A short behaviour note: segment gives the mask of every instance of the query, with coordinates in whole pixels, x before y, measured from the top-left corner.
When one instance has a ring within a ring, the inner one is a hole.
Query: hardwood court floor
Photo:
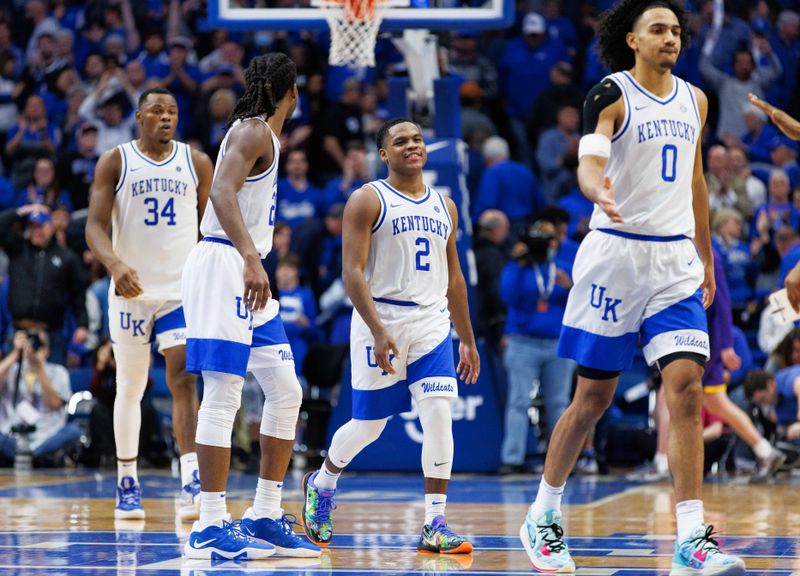
[[[532,570],[516,534],[539,479],[531,477],[458,476],[452,480],[447,514],[451,529],[471,537],[476,550],[471,556],[449,557],[416,554],[415,547],[423,515],[420,478],[415,475],[346,474],[340,482],[333,546],[319,559],[272,559],[242,563],[183,560],[180,551],[191,526],[175,522],[174,505],[178,480],[156,472],[142,476],[147,522],[116,522],[113,517],[114,472],[34,472],[24,477],[2,470],[0,486],[0,575],[179,575],[280,573],[309,575],[402,574],[528,574]],[[635,485],[616,477],[573,477],[565,495],[565,531],[580,574],[614,575],[668,574],[673,547],[673,500],[669,484]],[[721,540],[726,550],[745,556],[749,574],[800,575],[800,501],[797,497],[797,479],[785,478],[770,485],[746,485],[736,481],[705,485],[706,519],[724,534]],[[256,478],[234,473],[229,486],[229,508],[236,518],[250,505]],[[301,506],[300,472],[287,477],[284,492],[286,513],[298,514]]]

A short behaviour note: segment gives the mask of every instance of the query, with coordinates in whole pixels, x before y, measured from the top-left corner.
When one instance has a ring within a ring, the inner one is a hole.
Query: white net
[[[393,3],[380,0],[317,0],[313,4],[323,11],[331,32],[331,43],[329,55],[329,64],[362,68],[375,66],[375,46],[378,32],[385,12]]]

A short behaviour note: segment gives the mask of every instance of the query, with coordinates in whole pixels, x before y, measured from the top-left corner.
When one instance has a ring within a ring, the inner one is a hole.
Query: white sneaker
[[[525,521],[520,529],[520,538],[531,562],[535,570],[541,572],[572,573],[576,572],[576,566],[570,555],[567,545],[563,540],[563,530],[561,526],[561,512],[551,509],[538,519],[532,519],[530,511],[526,514]]]
[[[196,469],[192,475],[192,480],[187,484],[182,487],[178,514],[179,519],[183,522],[198,520],[200,515],[200,489],[199,473]]]

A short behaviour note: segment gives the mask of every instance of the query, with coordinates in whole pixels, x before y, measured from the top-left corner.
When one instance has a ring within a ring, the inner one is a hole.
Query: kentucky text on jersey
[[[392,235],[395,236],[402,233],[413,232],[429,232],[446,239],[448,238],[449,230],[448,224],[432,217],[421,215],[413,215],[405,216],[405,215],[392,219]]]
[[[689,123],[675,120],[660,119],[662,120],[652,120],[643,122],[637,125],[638,143],[642,143],[655,138],[681,138],[693,144],[696,142],[696,128]]]
[[[162,178],[149,178],[130,183],[131,189],[131,196],[135,197],[142,194],[163,192],[182,196],[186,196],[188,192],[188,183],[173,179],[160,177]]]

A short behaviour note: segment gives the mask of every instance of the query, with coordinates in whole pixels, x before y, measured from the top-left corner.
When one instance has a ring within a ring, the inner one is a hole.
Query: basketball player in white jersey
[[[188,558],[258,559],[275,554],[296,557],[317,557],[320,550],[292,532],[292,517],[285,516],[281,507],[281,487],[291,456],[302,393],[294,368],[292,353],[280,318],[278,302],[271,298],[268,278],[261,261],[271,250],[276,206],[276,181],[280,150],[279,136],[285,120],[291,116],[297,101],[295,64],[282,53],[254,57],[245,74],[247,89],[233,111],[233,122],[221,144],[208,207],[201,224],[202,241],[192,250],[184,269],[182,289],[187,323],[187,370],[203,373],[204,391],[198,418],[196,441],[202,489],[200,515],[183,550]],[[247,371],[253,375],[266,395],[260,430],[261,463],[254,505],[245,512],[242,522],[233,525],[227,511],[225,496],[229,467],[232,430]]]
[[[419,551],[454,554],[472,552],[472,543],[449,530],[444,516],[447,490],[454,453],[452,430],[451,402],[457,395],[457,375],[470,385],[478,379],[480,362],[470,321],[465,284],[456,250],[457,210],[454,203],[423,183],[422,172],[428,154],[418,125],[400,117],[387,122],[377,131],[376,140],[381,158],[388,166],[389,178],[368,183],[351,196],[346,205],[343,222],[343,282],[354,307],[351,334],[351,354],[353,398],[353,418],[336,432],[321,470],[306,475],[303,480],[306,502],[303,516],[306,533],[314,543],[327,547],[334,533],[331,515],[338,477],[346,465],[381,434],[390,416],[410,410],[412,398],[416,403],[423,431],[422,464],[425,480],[425,518],[418,546]],[[458,370],[454,367],[450,325],[451,319],[460,338]]]
[[[612,401],[620,372],[630,367],[638,341],[642,345],[646,361],[660,370],[671,419],[668,456],[673,475],[677,516],[677,533],[671,575],[744,574],[743,560],[721,552],[704,517],[702,499],[703,447],[701,413],[703,398],[701,379],[709,351],[705,308],[713,301],[715,288],[709,228],[707,189],[702,170],[701,134],[708,107],[704,93],[671,73],[687,37],[685,13],[677,0],[622,0],[601,16],[597,32],[601,59],[615,72],[591,89],[584,104],[584,135],[580,142],[578,177],[582,192],[595,203],[590,232],[581,245],[573,269],[574,285],[568,299],[559,345],[559,354],[577,360],[579,377],[574,399],[552,434],[539,491],[520,530],[521,539],[535,570],[572,573],[576,569],[563,538],[560,506],[565,483],[590,432]]]
[[[112,275],[109,298],[109,325],[117,368],[116,379],[117,389],[114,407],[114,431],[118,463],[117,503],[114,516],[118,519],[144,519],[137,469],[141,416],[140,404],[149,376],[151,341],[155,340],[166,361],[167,383],[173,398],[173,426],[180,453],[182,491],[179,512],[180,520],[192,520],[198,518],[200,489],[194,441],[197,405],[196,378],[185,371],[185,328],[180,289],[181,272],[187,256],[198,240],[198,223],[206,205],[214,169],[207,155],[173,139],[177,125],[178,109],[174,96],[166,89],[151,89],[141,95],[136,115],[141,137],[104,153],[98,162],[90,199],[86,238],[94,255]]]

